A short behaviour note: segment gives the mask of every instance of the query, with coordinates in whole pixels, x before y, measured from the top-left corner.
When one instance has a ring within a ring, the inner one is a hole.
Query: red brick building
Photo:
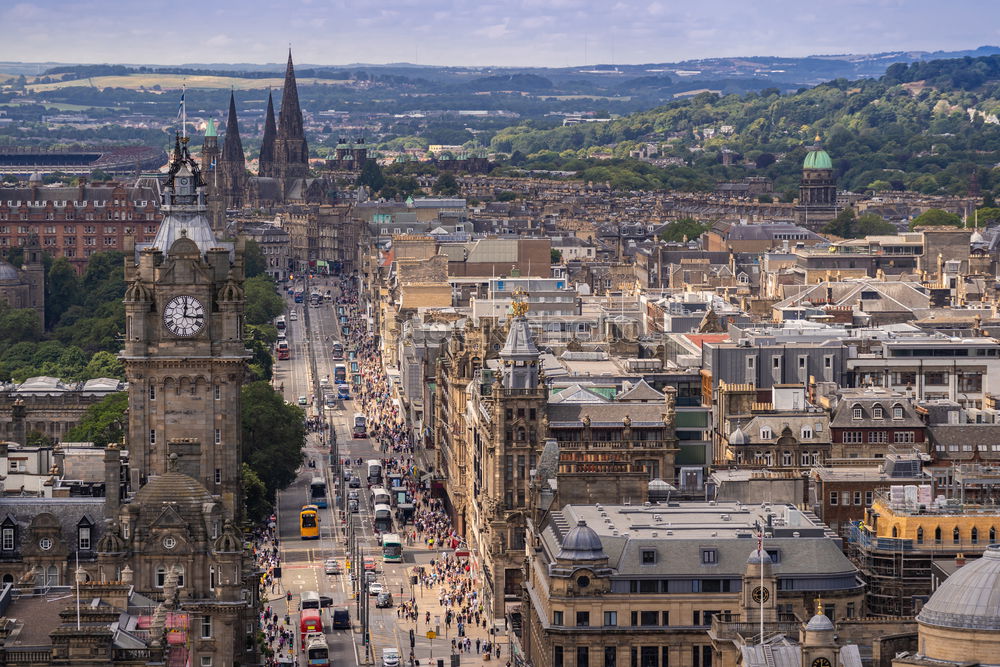
[[[13,247],[24,247],[28,238],[37,237],[41,250],[55,257],[67,257],[79,271],[83,270],[90,256],[97,252],[124,249],[124,238],[134,236],[137,243],[152,241],[156,234],[161,218],[159,211],[160,196],[155,181],[131,186],[120,183],[90,185],[84,182],[75,187],[61,186],[44,186],[34,178],[26,186],[0,187],[0,252]]]

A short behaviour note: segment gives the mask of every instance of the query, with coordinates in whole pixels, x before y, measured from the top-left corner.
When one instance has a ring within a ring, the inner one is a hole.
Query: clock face
[[[752,591],[752,598],[754,602],[759,603],[765,603],[769,600],[770,594],[768,589],[763,587],[757,586]]]
[[[183,177],[179,179],[179,184],[183,186],[185,186],[189,184],[189,179],[185,177]]]
[[[53,539],[46,537],[39,540],[39,548],[44,551],[50,550],[53,546]]]
[[[832,667],[830,662],[827,658],[821,657],[816,659],[811,663],[811,667]]]
[[[193,336],[200,332],[205,326],[205,314],[203,306],[199,300],[190,296],[181,295],[173,297],[169,300],[163,310],[163,320],[166,327],[170,332],[178,336]]]

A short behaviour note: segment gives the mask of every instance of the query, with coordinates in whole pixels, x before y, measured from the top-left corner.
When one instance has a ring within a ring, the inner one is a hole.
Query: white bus
[[[389,505],[380,504],[374,506],[373,515],[374,513],[374,527],[381,532],[386,532],[392,530],[392,511]]]
[[[384,487],[371,487],[371,500],[373,506],[380,505],[389,505],[391,499],[389,494]]]
[[[377,459],[371,459],[367,461],[367,479],[369,484],[372,485],[381,484],[382,480],[382,463]]]

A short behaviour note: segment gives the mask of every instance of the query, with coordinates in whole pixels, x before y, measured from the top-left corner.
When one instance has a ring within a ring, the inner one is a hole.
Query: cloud
[[[218,34],[209,38],[205,41],[205,45],[211,47],[226,47],[233,43],[233,41],[227,34]]]

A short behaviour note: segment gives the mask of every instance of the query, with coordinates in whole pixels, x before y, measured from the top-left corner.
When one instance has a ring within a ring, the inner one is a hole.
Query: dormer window
[[[90,551],[92,548],[92,525],[85,519],[78,524],[77,531],[77,546],[79,551]]]
[[[903,406],[897,404],[892,407],[892,420],[902,420],[904,416]]]
[[[769,426],[765,426],[760,428],[760,438],[763,440],[767,440],[772,438],[773,434]]]
[[[860,420],[864,418],[863,410],[860,405],[855,405],[852,409],[852,420]]]
[[[872,415],[873,419],[879,420],[884,419],[884,408],[880,405],[875,405],[872,410]]]
[[[15,550],[16,542],[16,524],[8,517],[0,526],[0,549],[4,552],[11,552]]]

